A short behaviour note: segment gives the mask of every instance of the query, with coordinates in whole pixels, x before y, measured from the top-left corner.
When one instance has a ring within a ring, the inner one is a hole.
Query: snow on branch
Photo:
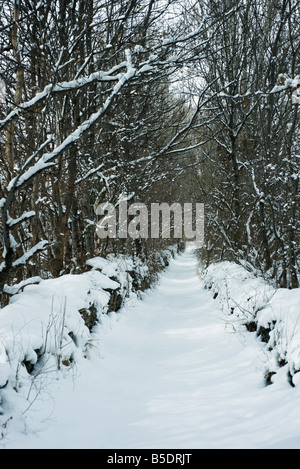
[[[103,168],[104,164],[102,162],[101,164],[96,167],[97,168],[91,169],[83,176],[79,178],[75,181],[75,184],[78,184],[87,179],[93,175],[97,173]]]
[[[201,24],[197,29],[186,35],[177,36],[176,38],[164,39],[162,45],[165,46],[174,45],[181,42],[186,42],[191,39],[193,39],[201,33],[203,32],[203,24]],[[208,41],[209,40],[205,40],[202,44],[206,44]],[[200,46],[202,45],[201,43]]]
[[[107,72],[99,71],[93,73],[88,76],[79,78],[69,81],[62,82],[55,84],[50,84],[45,87],[42,92],[37,93],[35,97],[26,102],[22,103],[17,107],[16,107],[2,120],[0,120],[0,129],[10,122],[11,120],[20,115],[23,110],[27,110],[35,106],[46,98],[51,95],[73,90],[81,88],[91,84],[96,81],[101,82],[117,81],[120,80],[120,74],[115,75],[115,73],[121,70],[127,66],[127,62],[125,61],[113,67]]]
[[[132,65],[130,51],[127,49],[126,54],[127,61],[126,62],[127,71],[119,76],[119,78],[111,93],[107,98],[103,106],[80,125],[59,145],[51,152],[44,153],[38,161],[31,167],[22,174],[14,184],[14,186],[19,188],[45,169],[56,163],[52,161],[72,144],[81,138],[81,136],[95,124],[106,112],[110,106],[114,98],[120,91],[127,81],[136,75],[136,70]]]
[[[44,250],[47,245],[48,245],[48,241],[47,240],[43,240],[38,243],[32,248],[28,251],[23,254],[20,258],[13,262],[13,267],[16,268],[17,266],[24,265],[28,262],[28,260],[32,257],[37,253]]]
[[[26,161],[21,170],[19,174],[12,179],[11,180],[6,188],[8,193],[13,194],[16,187],[21,176],[24,172],[26,169],[39,153],[50,143],[54,141],[54,136],[50,135],[40,146]],[[10,202],[8,198],[7,197],[3,197],[0,201],[0,209],[7,208]]]
[[[27,286],[30,285],[34,285],[39,284],[42,280],[43,279],[39,276],[35,276],[28,279],[24,280],[17,284],[12,286],[10,285],[5,285],[3,291],[8,294],[10,295],[14,295],[18,293],[19,291],[23,289]]]
[[[31,218],[36,215],[36,212],[34,211],[30,211],[22,214],[19,218],[15,219],[9,217],[7,223],[7,225],[11,228],[15,227],[17,225],[22,222]]]
[[[270,91],[262,91],[258,90],[253,92],[249,91],[243,94],[238,94],[232,95],[228,94],[223,91],[219,92],[218,95],[220,97],[234,99],[243,99],[247,98],[251,96],[260,96],[265,97],[274,94],[280,93],[287,90],[292,90],[292,104],[300,104],[300,76],[297,76],[293,79],[287,77],[283,75],[279,75],[277,83]]]

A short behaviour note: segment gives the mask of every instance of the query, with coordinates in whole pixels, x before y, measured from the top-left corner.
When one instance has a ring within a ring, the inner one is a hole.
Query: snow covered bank
[[[205,288],[211,290],[213,297],[218,302],[234,328],[242,327],[256,334],[264,346],[264,352],[266,357],[265,366],[265,378],[267,384],[271,384],[278,375],[285,375],[292,386],[300,385],[300,289],[276,289],[262,278],[256,276],[240,265],[229,262],[221,262],[210,266],[200,274]]]
[[[79,275],[65,275],[55,279],[39,280],[38,284],[31,285],[25,282],[19,292],[11,297],[10,303],[0,311],[0,438],[5,435],[8,424],[12,417],[16,420],[29,408],[45,388],[49,377],[59,378],[60,374],[68,373],[80,360],[90,357],[97,348],[99,337],[99,328],[107,329],[118,317],[117,312],[124,303],[140,296],[141,292],[150,286],[155,279],[155,273],[139,259],[126,256],[111,256],[105,259],[97,257],[87,261],[89,271]],[[171,247],[156,255],[157,272],[165,267],[175,252],[175,248]]]

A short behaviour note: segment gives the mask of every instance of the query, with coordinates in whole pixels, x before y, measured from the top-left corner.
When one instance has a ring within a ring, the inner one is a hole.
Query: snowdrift
[[[249,331],[255,333],[264,347],[264,352],[266,357],[265,372],[266,383],[271,385],[277,374],[285,374],[291,386],[300,385],[300,289],[289,290],[281,288],[277,289],[268,283],[262,278],[249,271],[241,265],[229,262],[221,262],[210,266],[200,273],[204,288],[211,290],[213,296],[219,303],[223,311],[234,328],[245,328]]]

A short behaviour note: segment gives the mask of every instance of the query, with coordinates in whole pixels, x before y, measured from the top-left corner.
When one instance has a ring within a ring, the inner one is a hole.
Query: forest
[[[0,288],[2,307],[8,303],[12,291],[16,292],[22,283],[86,271],[86,260],[94,256],[124,253],[142,258],[154,272],[157,268],[155,254],[173,242],[181,250],[182,240],[157,238],[99,239],[96,234],[97,218],[95,207],[104,202],[117,206],[120,194],[127,194],[129,202],[154,203],[203,203],[205,207],[205,246],[199,250],[199,257],[205,265],[221,260],[230,260],[260,274],[278,286],[291,289],[299,287],[299,168],[300,146],[299,119],[299,92],[300,3],[296,0],[84,0],[3,0],[0,7],[0,227],[1,245]]]

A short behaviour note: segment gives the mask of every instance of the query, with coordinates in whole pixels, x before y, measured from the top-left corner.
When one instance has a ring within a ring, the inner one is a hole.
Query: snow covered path
[[[264,387],[262,372],[263,366],[259,344],[252,333],[234,333],[208,291],[202,289],[196,273],[196,261],[191,250],[186,252],[171,262],[170,266],[162,276],[158,286],[146,294],[143,300],[125,308],[99,345],[101,356],[79,363],[74,379],[70,376],[58,384],[53,382],[49,391],[53,395],[39,403],[45,415],[52,410],[52,414],[45,420],[42,431],[25,435],[13,432],[7,435],[5,448],[136,448],[176,448],[253,448],[300,447],[300,394],[298,388],[291,388],[283,379],[270,386]]]

